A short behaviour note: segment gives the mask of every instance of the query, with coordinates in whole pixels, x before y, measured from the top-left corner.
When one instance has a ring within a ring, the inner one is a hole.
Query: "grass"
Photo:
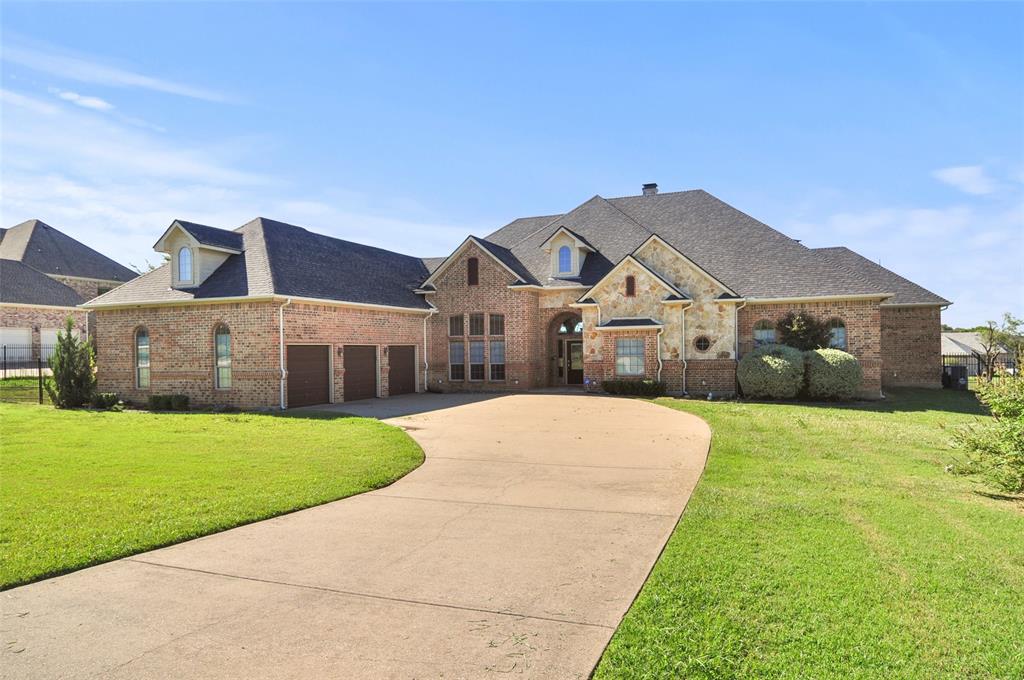
[[[0,379],[0,402],[11,402],[38,403],[38,377],[11,377],[4,379]],[[43,399],[44,403],[50,403],[49,397],[44,388],[43,395]]]
[[[155,414],[144,412],[63,411],[39,405],[0,404],[0,588],[6,588],[385,486],[421,464],[422,450],[403,431],[368,418],[310,418],[247,414]]]
[[[1024,678],[1024,500],[991,494],[978,481],[948,475],[943,468],[955,454],[947,447],[947,428],[978,418],[983,411],[971,392],[895,390],[887,401],[844,408],[810,405],[656,400],[659,404],[698,415],[711,424],[714,436],[707,468],[679,524],[647,583],[615,634],[595,673],[595,678]]]

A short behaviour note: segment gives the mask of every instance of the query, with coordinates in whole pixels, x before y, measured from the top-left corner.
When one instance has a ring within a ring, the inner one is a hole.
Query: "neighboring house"
[[[976,376],[984,370],[984,364],[986,357],[986,352],[981,335],[977,332],[942,332],[941,337],[942,354],[946,363],[955,364],[961,364],[966,366],[968,376]],[[994,358],[994,365],[1013,369],[1012,358],[1007,348],[1000,344]]]
[[[0,229],[0,346],[6,347],[7,358],[22,361],[42,356],[45,361],[49,349],[55,344],[57,330],[62,328],[67,317],[71,316],[80,332],[88,333],[88,313],[78,306],[87,300],[109,291],[136,276],[134,272],[39,220],[30,220],[8,229]]]
[[[170,263],[86,304],[96,312],[100,388],[140,401],[150,394],[185,393],[196,403],[254,407],[293,406],[430,390],[519,390],[558,385],[598,387],[611,378],[663,379],[672,393],[731,395],[736,391],[736,359],[759,343],[773,340],[775,322],[792,310],[803,310],[830,321],[834,345],[856,354],[863,366],[862,396],[878,398],[883,385],[941,386],[940,311],[949,302],[844,248],[810,249],[701,190],[659,194],[655,185],[645,185],[643,195],[613,199],[594,197],[565,214],[517,219],[485,238],[469,237],[447,258],[415,258],[317,234],[262,217],[231,231],[175,220],[154,246],[170,257]]]

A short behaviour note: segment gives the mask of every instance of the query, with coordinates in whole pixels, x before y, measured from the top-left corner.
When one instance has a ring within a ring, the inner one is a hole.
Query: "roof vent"
[[[642,194],[645,196],[649,196],[654,195],[658,193],[658,187],[657,183],[646,183],[642,185]]]

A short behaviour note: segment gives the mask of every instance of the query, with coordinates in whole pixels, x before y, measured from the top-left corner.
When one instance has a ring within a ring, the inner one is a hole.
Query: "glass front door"
[[[566,383],[570,385],[582,385],[584,380],[583,363],[583,345],[582,341],[566,341],[567,368],[566,375]]]

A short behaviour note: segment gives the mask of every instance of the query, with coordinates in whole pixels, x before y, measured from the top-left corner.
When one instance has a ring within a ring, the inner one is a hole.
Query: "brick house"
[[[4,347],[9,359],[24,361],[43,358],[55,343],[57,330],[63,328],[67,316],[71,316],[79,333],[88,334],[90,322],[88,312],[79,305],[136,277],[136,273],[56,229],[38,220],[29,220],[8,229],[0,229],[0,346]]]
[[[701,190],[659,194],[655,185],[645,185],[643,195],[612,199],[596,196],[564,214],[517,219],[485,238],[469,237],[447,258],[414,258],[317,234],[263,217],[231,231],[176,220],[154,246],[171,257],[168,264],[86,304],[96,312],[100,388],[140,401],[150,394],[187,393],[198,404],[226,404],[244,407],[285,407],[421,391],[518,390],[557,386],[599,389],[602,381],[619,378],[664,380],[673,394],[734,394],[737,357],[773,337],[775,320],[793,310],[804,310],[831,322],[833,343],[859,357],[864,369],[862,396],[877,398],[886,385],[941,386],[940,311],[949,302],[844,248],[810,249]]]

